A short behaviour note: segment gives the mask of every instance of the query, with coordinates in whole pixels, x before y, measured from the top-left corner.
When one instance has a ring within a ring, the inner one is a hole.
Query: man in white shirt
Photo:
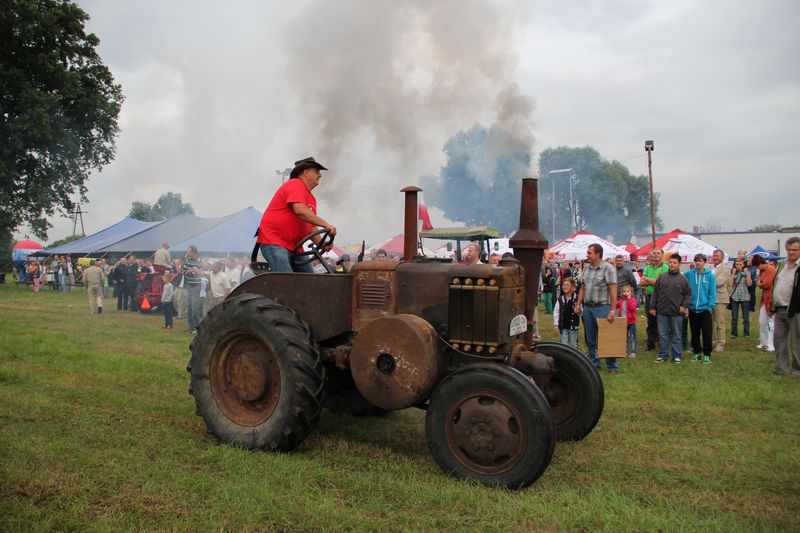
[[[206,304],[205,311],[206,313],[219,303],[225,299],[231,291],[231,286],[229,278],[222,270],[222,266],[220,262],[215,262],[212,266],[212,270],[208,273],[209,279],[209,289],[206,299]]]
[[[774,342],[776,357],[775,374],[796,377],[800,377],[800,270],[798,266],[800,262],[800,237],[790,237],[785,244],[785,249],[787,253],[787,260],[780,265],[774,280],[771,309],[774,313]]]

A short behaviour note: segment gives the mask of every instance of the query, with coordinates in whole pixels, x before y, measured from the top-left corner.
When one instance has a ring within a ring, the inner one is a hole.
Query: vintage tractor
[[[302,442],[318,424],[323,407],[360,416],[414,407],[426,410],[426,438],[435,460],[445,472],[488,485],[517,489],[533,483],[548,467],[556,440],[580,440],[592,430],[601,416],[605,393],[598,373],[582,353],[561,343],[533,342],[531,326],[543,252],[547,244],[538,229],[537,180],[523,179],[519,230],[510,241],[516,255],[498,265],[464,265],[414,256],[417,249],[417,187],[406,187],[404,260],[400,262],[366,262],[355,264],[350,273],[306,274],[264,272],[238,286],[227,299],[208,313],[191,345],[192,356],[188,368],[197,413],[221,441],[252,449],[290,450]],[[299,253],[301,262],[311,260],[318,249]]]

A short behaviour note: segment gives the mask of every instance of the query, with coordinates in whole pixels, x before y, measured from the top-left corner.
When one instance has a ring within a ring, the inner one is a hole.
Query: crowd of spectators
[[[612,316],[627,321],[627,357],[637,357],[637,318],[642,315],[646,321],[645,347],[648,352],[659,350],[655,361],[681,363],[684,349],[693,354],[692,361],[710,364],[712,352],[724,352],[727,337],[738,338],[740,318],[743,337],[750,337],[750,315],[758,306],[759,340],[756,348],[769,352],[778,352],[775,373],[800,377],[800,360],[796,354],[799,343],[797,263],[800,252],[800,239],[792,238],[786,244],[788,260],[780,264],[757,255],[749,258],[740,250],[731,267],[724,259],[724,254],[717,249],[710,259],[698,253],[686,272],[681,272],[681,257],[673,254],[664,262],[664,251],[656,247],[644,261],[626,262],[624,256],[602,259],[602,248],[591,246],[586,260],[569,262],[544,261],[539,289],[545,313],[554,315],[554,324],[563,342],[577,347],[580,324],[584,325],[584,337],[591,359],[599,367],[596,356],[596,321]],[[172,329],[174,318],[187,320],[189,331],[195,332],[202,317],[225,298],[239,284],[254,275],[247,260],[202,258],[192,245],[184,258],[171,259],[167,242],[149,259],[131,255],[112,260],[96,259],[87,264],[73,261],[70,255],[28,260],[24,272],[35,293],[45,288],[66,293],[78,284],[87,286],[91,313],[103,313],[103,298],[113,291],[117,311],[141,311],[140,306],[159,307],[165,316],[164,329]],[[326,266],[314,259],[312,266],[315,272],[349,272],[353,264],[352,256],[345,254],[337,259],[325,258]],[[479,245],[472,243],[464,249],[462,264],[483,263]],[[398,261],[385,250],[377,249],[368,254],[363,260]],[[505,255],[493,253],[486,260],[496,265]],[[615,361],[608,359],[608,369],[613,373],[619,371]],[[761,288],[761,302],[756,306],[756,288]],[[151,301],[154,286],[158,297]]]

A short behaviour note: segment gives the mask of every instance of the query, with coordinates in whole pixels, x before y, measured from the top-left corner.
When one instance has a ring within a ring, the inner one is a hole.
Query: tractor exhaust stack
[[[522,178],[522,185],[519,229],[511,238],[509,244],[514,250],[515,257],[525,269],[525,284],[526,288],[525,301],[525,314],[529,323],[532,322],[537,303],[537,294],[542,262],[544,251],[548,246],[547,240],[539,230],[538,213],[538,180],[534,178]],[[525,339],[526,346],[530,346],[532,342],[532,329],[528,328]]]
[[[409,261],[417,254],[418,238],[418,192],[423,191],[419,187],[413,186],[407,186],[400,191],[405,193],[404,233],[404,246],[403,261]]]

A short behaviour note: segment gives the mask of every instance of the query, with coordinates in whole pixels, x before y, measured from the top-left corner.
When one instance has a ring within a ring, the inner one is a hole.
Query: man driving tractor
[[[298,243],[317,227],[327,230],[333,237],[336,233],[336,228],[317,215],[316,199],[311,191],[319,184],[322,170],[329,170],[311,157],[296,161],[288,180],[278,189],[265,210],[260,223],[257,240],[263,257],[269,264],[272,272],[314,272],[310,263],[299,265],[291,260],[292,251]],[[319,236],[315,236],[313,240],[319,244]],[[330,248],[330,244],[322,248],[323,252]]]

